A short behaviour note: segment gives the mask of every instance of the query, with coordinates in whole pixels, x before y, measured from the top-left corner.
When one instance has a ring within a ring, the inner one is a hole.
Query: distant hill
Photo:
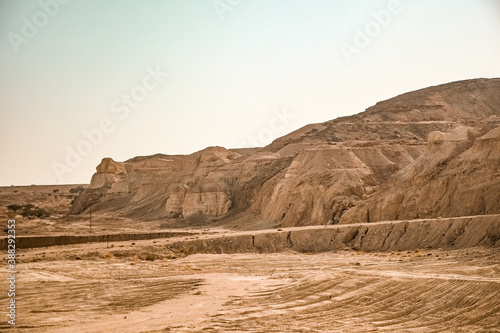
[[[92,203],[94,211],[109,212],[142,220],[162,219],[173,225],[218,223],[247,228],[343,223],[411,218],[460,216],[500,213],[500,79],[477,79],[449,83],[410,92],[376,104],[360,114],[339,118],[319,124],[311,124],[277,139],[266,147],[244,150],[210,147],[189,155],[157,155],[133,158],[123,163],[104,158],[91,180],[91,185],[75,200],[71,213],[78,214],[86,211]]]

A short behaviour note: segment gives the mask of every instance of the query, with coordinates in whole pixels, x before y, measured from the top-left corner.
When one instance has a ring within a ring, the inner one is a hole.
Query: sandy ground
[[[172,257],[156,260],[140,259],[138,254],[147,249],[154,252],[154,246],[160,248],[163,241],[149,240],[132,245],[128,242],[113,244],[114,248],[129,252],[129,256],[117,257],[105,252],[107,244],[83,244],[21,251],[17,287],[17,330],[24,332],[500,332],[500,249],[477,248],[448,251],[439,250],[384,253],[369,253],[345,251],[316,254],[300,254],[291,252],[276,254],[198,254],[185,257]],[[1,283],[0,304],[7,303],[6,283]],[[70,253],[79,253],[78,258],[68,259]]]

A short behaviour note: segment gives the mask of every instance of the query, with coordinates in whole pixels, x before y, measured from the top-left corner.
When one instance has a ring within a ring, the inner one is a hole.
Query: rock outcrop
[[[201,216],[209,220],[245,221],[241,216],[256,216],[270,226],[290,226],[345,223],[418,218],[448,217],[500,213],[499,142],[500,110],[500,79],[478,79],[451,83],[407,93],[377,104],[357,115],[335,119],[321,124],[311,124],[282,137],[265,147],[248,149],[226,149],[222,147],[210,147],[190,155],[157,155],[136,157],[121,163],[108,158],[103,159],[91,181],[91,185],[75,202],[71,213],[77,214],[85,211],[91,204],[96,211],[116,213],[141,220],[160,219],[170,220]]]
[[[127,174],[133,170],[132,165],[124,163],[116,162],[110,158],[104,158],[101,162],[96,168],[96,172],[91,179],[90,188],[110,188],[114,191],[127,191],[126,183],[120,183],[121,180],[124,179]]]
[[[395,144],[392,148],[372,147],[347,147],[340,145],[319,145],[304,150],[297,154],[288,168],[264,185],[253,206],[255,210],[259,210],[263,216],[279,222],[284,226],[316,224],[338,223],[341,215],[345,211],[367,195],[373,193],[382,180],[386,178],[403,165],[409,164],[413,160],[403,146]]]
[[[440,217],[451,217],[494,214],[500,213],[500,126],[481,136],[473,129],[459,127],[456,131],[446,135],[439,133],[431,133],[427,150],[413,163],[397,174],[374,195],[364,202],[353,208],[343,216],[342,223],[371,222],[375,221]]]

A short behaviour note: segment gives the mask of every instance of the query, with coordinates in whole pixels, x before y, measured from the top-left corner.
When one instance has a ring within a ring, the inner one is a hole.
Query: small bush
[[[72,188],[68,191],[71,193],[80,193],[84,191],[85,190],[83,186],[78,186],[74,188]]]
[[[191,215],[186,217],[185,220],[186,221],[188,225],[192,225],[199,226],[205,224],[207,220],[207,218],[201,211],[197,211]]]
[[[22,207],[23,209],[23,206],[18,204],[11,204],[13,205],[9,205],[8,204],[7,209],[15,212],[21,209]]]

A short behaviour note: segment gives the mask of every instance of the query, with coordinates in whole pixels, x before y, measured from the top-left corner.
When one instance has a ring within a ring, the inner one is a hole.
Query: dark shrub
[[[83,186],[78,186],[74,188],[72,188],[68,191],[71,193],[80,193],[84,191],[85,190]]]
[[[49,217],[50,213],[45,209],[36,206],[30,203],[29,203],[21,205],[17,204],[7,205],[7,209],[16,213],[18,213],[22,216],[28,218],[28,219],[37,218]]]

